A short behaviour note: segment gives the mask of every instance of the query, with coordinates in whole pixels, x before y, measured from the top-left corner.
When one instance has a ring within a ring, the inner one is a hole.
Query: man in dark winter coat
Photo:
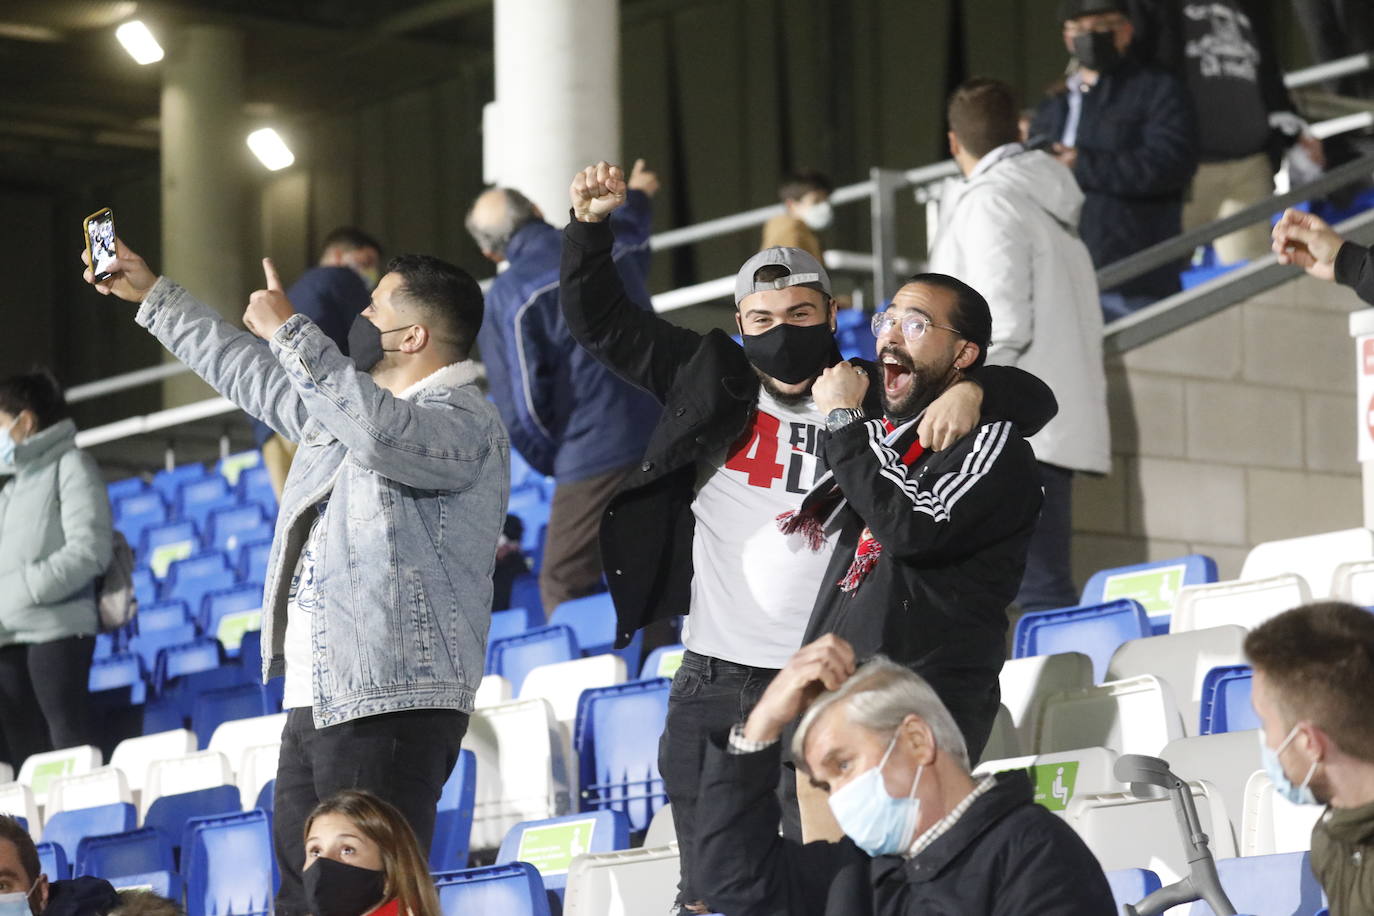
[[[912,916],[923,913],[974,916],[1105,916],[1116,911],[1110,889],[1094,856],[1069,826],[1032,800],[1032,786],[1024,771],[972,777],[960,731],[928,683],[904,667],[879,657],[855,671],[854,651],[843,639],[827,636],[802,648],[778,675],[744,723],[713,737],[702,777],[700,794],[713,800],[700,813],[700,853],[707,905],[731,916]],[[838,842],[801,845],[778,836],[779,806],[773,790],[784,727],[805,712],[792,743],[793,756],[823,792],[846,837]]]

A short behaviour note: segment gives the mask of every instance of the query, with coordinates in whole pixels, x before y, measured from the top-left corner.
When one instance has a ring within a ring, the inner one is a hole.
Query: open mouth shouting
[[[908,354],[889,346],[882,351],[879,361],[883,371],[884,393],[889,403],[899,400],[908,394],[915,375],[913,362]]]

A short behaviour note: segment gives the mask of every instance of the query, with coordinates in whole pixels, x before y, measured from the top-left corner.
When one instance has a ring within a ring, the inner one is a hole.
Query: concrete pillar
[[[569,205],[567,189],[574,172],[601,159],[621,161],[619,0],[494,0],[495,101],[483,120],[486,135],[484,173],[487,182],[519,189],[542,209],[547,219],[557,226],[566,222]]]
[[[232,320],[238,321],[246,304],[243,241],[244,178],[246,151],[243,118],[243,39],[239,31],[221,26],[187,25],[171,33],[164,62],[161,102],[161,168],[163,261],[159,269]],[[172,379],[163,390],[167,407],[208,396],[208,388],[188,376]]]

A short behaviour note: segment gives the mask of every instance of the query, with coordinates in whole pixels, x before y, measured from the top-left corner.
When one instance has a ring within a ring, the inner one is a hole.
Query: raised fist
[[[628,188],[623,169],[602,161],[593,166],[589,166],[575,176],[570,187],[570,196],[575,219],[584,222],[600,222],[625,202]]]

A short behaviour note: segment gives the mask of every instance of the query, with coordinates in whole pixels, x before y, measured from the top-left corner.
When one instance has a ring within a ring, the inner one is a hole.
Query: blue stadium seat
[[[573,857],[580,854],[610,852],[629,848],[629,824],[622,811],[598,810],[535,821],[520,822],[510,829],[504,838],[495,861],[497,865],[518,862],[528,862],[539,870],[546,889],[561,896],[566,887],[568,868]]]
[[[548,896],[539,873],[531,864],[518,863],[434,874],[443,916],[469,916],[473,914],[500,914],[504,916],[551,916]]]
[[[254,810],[233,815],[197,818],[187,823],[183,854],[183,872],[186,876],[188,916],[204,916],[233,913],[237,916],[267,916],[271,911],[274,882],[271,830],[266,812]]]
[[[1307,851],[1282,854],[1252,856],[1217,860],[1216,867],[1223,888],[1237,912],[1259,916],[1313,916],[1325,906],[1322,890],[1311,870],[1310,855]],[[1188,911],[1189,916],[1215,916],[1214,911],[1204,902],[1198,901]]]
[[[530,630],[523,634],[494,641],[491,645],[491,673],[501,674],[511,683],[513,691],[517,696],[528,672],[536,666],[571,660],[580,657],[576,637],[569,627],[562,625],[551,625]]]
[[[64,880],[70,876],[70,867],[64,851],[60,846],[52,842],[45,841],[36,844],[37,853],[42,871],[50,880]]]
[[[277,499],[271,483],[270,475],[265,466],[261,465],[244,470],[240,475],[237,486],[241,501],[245,503],[253,503],[271,511],[276,511]]]
[[[551,503],[542,490],[530,488],[511,494],[507,512],[520,518],[524,526],[521,548],[528,554],[533,554],[540,545],[542,532],[547,526],[551,508]]]
[[[195,521],[204,530],[208,518],[211,512],[217,509],[238,505],[238,495],[232,492],[226,480],[220,474],[212,474],[202,478],[182,483],[178,488],[174,504],[174,510],[178,519]]]
[[[194,624],[194,618],[190,615],[188,603],[179,599],[163,601],[139,607],[136,619],[139,634],[149,634]]]
[[[540,487],[543,479],[525,460],[516,448],[511,448],[510,455],[510,490],[511,494],[533,487]]]
[[[1140,868],[1131,868],[1109,871],[1105,874],[1112,892],[1118,913],[1126,905],[1134,906],[1147,896],[1162,886],[1161,878],[1153,871]]]
[[[1092,659],[1095,683],[1101,683],[1112,655],[1119,646],[1128,640],[1153,636],[1149,618],[1140,603],[1130,599],[1122,599],[1102,604],[1026,613],[1016,622],[1013,657],[1018,658],[1074,651],[1088,655]]]
[[[176,866],[172,840],[157,828],[145,827],[140,829],[105,835],[89,836],[81,840],[77,848],[74,869],[75,876],[89,875],[103,877],[111,880],[160,871],[176,872]]]
[[[444,786],[437,808],[433,839],[430,847],[429,862],[431,871],[437,872],[464,868],[467,863],[474,810],[477,761],[472,751],[462,750],[456,763]]]
[[[876,352],[876,339],[872,333],[871,325],[866,321],[852,327],[837,327],[836,342],[843,357],[849,359],[857,357],[867,359],[873,359]]]
[[[193,819],[237,813],[242,811],[241,797],[237,786],[224,785],[188,792],[161,796],[152,802],[144,817],[144,826],[160,829],[174,844],[182,840]],[[183,854],[183,875],[186,860]]]
[[[219,509],[212,512],[207,523],[206,538],[206,548],[222,550],[234,550],[241,544],[272,538],[273,532],[273,523],[263,508],[255,503]]]
[[[256,801],[255,807],[264,811],[271,815],[274,810],[274,801],[275,779],[271,779],[266,782],[259,791]]]
[[[68,863],[75,860],[80,842],[86,837],[120,833],[133,830],[137,821],[136,811],[131,803],[122,802],[59,812],[50,816],[44,826],[44,839],[61,847]],[[61,877],[69,877],[69,873],[63,873]]]
[[[230,487],[236,488],[243,472],[262,465],[262,458],[260,450],[255,449],[232,454],[223,457],[216,462],[215,471],[226,480]]]
[[[1168,631],[1168,624],[1179,589],[1186,585],[1210,583],[1219,580],[1214,559],[1200,554],[1192,554],[1166,560],[1105,569],[1094,574],[1086,583],[1081,599],[1081,606],[1096,605],[1122,598],[1138,600],[1151,618],[1153,635],[1165,635]]]
[[[96,633],[92,659],[97,660],[108,659],[114,655],[116,651],[116,634],[109,632]]]
[[[190,556],[198,550],[200,542],[199,530],[193,522],[179,521],[149,527],[144,533],[136,554],[138,563],[150,569],[156,578],[162,579],[173,561]]]
[[[123,533],[132,545],[137,545],[148,528],[164,523],[167,519],[167,508],[162,498],[157,492],[149,491],[119,498],[113,502],[113,515],[114,527]]]
[[[638,671],[640,667],[640,657],[643,639],[642,630],[636,632],[629,646],[619,650],[613,649],[617,631],[616,611],[609,591],[598,594],[563,602],[553,612],[549,620],[550,624],[565,624],[573,630],[583,655],[588,656],[614,652],[624,658],[628,671]]]
[[[250,630],[244,634],[243,639],[240,645],[239,665],[243,669],[245,680],[254,683],[260,683],[262,664],[261,641],[261,630]]]
[[[130,477],[107,484],[107,493],[112,506],[118,499],[139,494],[148,491],[148,483],[140,477]]]
[[[523,573],[516,576],[512,584],[510,602],[512,608],[525,608],[530,618],[530,627],[542,626],[546,619],[539,588],[537,575],[533,573]]]
[[[157,580],[147,568],[135,567],[132,576],[135,596],[141,608],[156,603],[157,599]]]
[[[191,723],[201,749],[206,749],[215,728],[224,722],[237,719],[267,715],[261,688],[254,684],[242,684],[236,686],[207,691],[195,696],[191,708]]]
[[[579,699],[574,729],[574,748],[579,761],[579,808],[584,811],[606,809],[621,811],[627,815],[631,831],[647,830],[651,817],[668,800],[658,768],[658,744],[666,715],[670,681],[658,678],[584,690]]]
[[[88,691],[92,696],[92,701],[98,704],[108,701],[113,705],[140,705],[146,701],[146,690],[145,669],[138,654],[130,652],[116,653],[106,658],[93,660],[88,678]],[[102,699],[99,695],[104,691],[126,691],[119,695],[109,695]]]
[[[123,876],[112,882],[118,888],[141,888],[173,901],[181,901],[184,893],[184,881],[176,871],[164,870]]]
[[[1261,728],[1261,723],[1251,704],[1251,694],[1253,673],[1251,667],[1247,665],[1213,667],[1204,677],[1201,693],[1200,720],[1199,734],[1204,735]]]
[[[260,629],[260,617],[255,616],[261,609],[263,597],[263,585],[258,582],[251,582],[207,594],[203,601],[198,622],[206,636],[219,638],[222,623],[226,625],[226,642],[231,634],[240,640],[244,625],[250,623],[249,629]],[[227,624],[226,618],[235,618]],[[235,641],[235,651],[239,647]],[[242,617],[245,612],[250,616]]]
[[[238,580],[222,551],[205,551],[172,563],[162,584],[161,593],[164,599],[179,599],[185,601],[191,614],[195,615],[199,612],[204,595],[212,591],[232,587]]]
[[[653,650],[646,659],[640,673],[641,679],[662,678],[672,678],[680,665],[685,646],[681,644],[675,644],[666,646],[661,646]]]
[[[130,649],[142,657],[146,671],[156,671],[159,654],[168,647],[181,645],[194,641],[197,637],[195,624],[187,622],[182,624],[138,633],[130,640]]]
[[[147,700],[142,711],[141,735],[149,735],[186,727],[186,717],[179,698],[175,696],[167,697],[152,697]]]
[[[267,568],[272,542],[270,537],[266,539],[241,544],[239,549],[236,567],[240,581],[264,582],[266,578]]]
[[[178,490],[183,483],[205,477],[209,473],[203,464],[196,463],[190,463],[157,472],[152,478],[151,487],[159,493],[169,505],[173,504]]]
[[[157,656],[154,668],[153,684],[156,692],[161,694],[171,679],[182,676],[219,667],[222,663],[220,643],[212,637],[200,637],[162,649]]]

